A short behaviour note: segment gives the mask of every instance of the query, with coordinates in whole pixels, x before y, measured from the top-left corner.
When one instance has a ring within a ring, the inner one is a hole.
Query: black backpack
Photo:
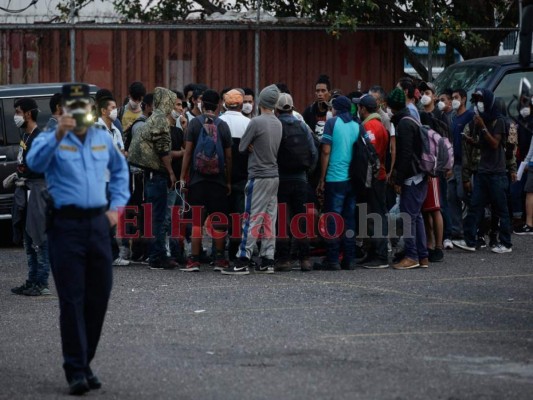
[[[312,165],[312,155],[310,147],[309,149],[308,133],[307,129],[303,123],[296,119],[289,121],[281,121],[282,125],[282,137],[278,153],[277,161],[279,170],[285,172],[297,172],[309,170]]]
[[[142,121],[142,122],[146,122],[146,118],[140,118],[136,119],[123,133],[123,137],[124,147],[125,151],[128,151],[131,144],[132,138],[132,129],[135,124]]]
[[[377,153],[374,147],[366,137],[366,132],[363,126],[359,124],[359,135],[352,149],[352,158],[349,169],[350,177],[358,198],[366,194],[366,189],[372,187],[372,183],[379,173],[380,163]]]

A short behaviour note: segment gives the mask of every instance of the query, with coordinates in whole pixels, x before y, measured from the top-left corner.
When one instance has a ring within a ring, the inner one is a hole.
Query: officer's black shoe
[[[101,388],[102,386],[102,384],[96,375],[92,375],[86,377],[88,385],[91,390],[96,390]]]
[[[84,378],[75,378],[77,379],[72,379],[69,383],[69,394],[72,395],[78,395],[76,396],[82,395],[90,390],[89,386],[86,379]]]

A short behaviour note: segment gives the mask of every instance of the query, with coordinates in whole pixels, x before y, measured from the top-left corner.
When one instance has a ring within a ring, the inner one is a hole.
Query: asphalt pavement
[[[377,270],[290,272],[271,275],[224,276],[205,266],[199,274],[178,271],[153,271],[142,265],[115,268],[113,292],[101,342],[92,367],[103,383],[103,388],[86,394],[87,398],[120,399],[403,399],[533,399],[533,237],[514,237],[514,252],[498,256],[485,249],[472,254],[457,250],[445,251],[445,262],[432,264],[429,268],[405,271]],[[67,389],[63,374],[58,322],[58,299],[51,279],[52,296],[30,298],[11,294],[10,288],[22,284],[26,273],[25,253],[19,248],[1,248],[0,256],[0,399],[53,399],[66,397]]]

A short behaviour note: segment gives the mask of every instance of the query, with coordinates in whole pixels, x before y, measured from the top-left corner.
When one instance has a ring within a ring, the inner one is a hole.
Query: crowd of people
[[[282,83],[266,86],[256,98],[251,88],[230,87],[219,92],[199,83],[186,85],[182,92],[159,87],[148,93],[142,82],[131,83],[127,100],[120,103],[109,89],[99,89],[94,98],[95,126],[107,132],[129,164],[129,201],[113,233],[113,266],[125,266],[135,263],[147,263],[151,269],[175,269],[195,273],[206,263],[227,276],[293,270],[351,270],[358,267],[409,269],[444,261],[444,250],[455,248],[473,252],[488,245],[493,253],[512,252],[513,216],[521,220],[514,228],[516,234],[533,234],[533,178],[532,143],[533,122],[531,97],[520,98],[518,118],[509,118],[505,103],[487,89],[476,89],[469,100],[464,88],[447,88],[438,92],[433,84],[402,77],[388,94],[378,84],[363,92],[346,93],[333,88],[328,77],[322,74],[314,85],[315,99],[301,114],[296,111],[289,87]],[[25,159],[36,136],[55,131],[63,110],[60,92],[50,99],[51,119],[41,133],[36,123],[38,111],[35,101],[28,97],[15,102],[15,123],[22,130],[17,183],[18,207],[20,218],[14,219],[27,255],[29,273],[26,282],[12,293],[37,296],[48,294],[49,254],[45,231],[46,189],[45,174],[32,171]],[[420,125],[430,126],[453,146],[453,167],[430,176],[419,167],[423,144]],[[380,162],[367,187],[354,186],[350,170],[359,136],[372,146]],[[521,186],[518,200],[511,197],[510,184]],[[527,170],[517,183],[517,167],[523,161]],[[312,263],[313,256],[321,256],[323,261]]]

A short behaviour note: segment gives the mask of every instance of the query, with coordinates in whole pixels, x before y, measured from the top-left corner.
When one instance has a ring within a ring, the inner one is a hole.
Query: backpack
[[[403,117],[413,121],[417,124],[422,145],[422,149],[420,157],[416,156],[419,170],[432,176],[437,176],[437,173],[452,169],[454,161],[453,147],[448,138],[442,136],[437,132],[426,125],[422,125],[412,117]]]
[[[218,118],[213,119],[204,116],[201,130],[193,154],[193,167],[195,171],[203,175],[216,175],[224,172],[224,153],[218,131],[218,126],[221,120]]]
[[[277,156],[278,167],[280,171],[289,172],[295,172],[304,171],[310,169],[312,165],[312,154],[309,146],[307,129],[303,127],[303,125],[301,121],[295,119],[290,121],[282,121],[282,137]]]
[[[142,122],[146,122],[146,118],[141,117],[137,119],[123,132],[123,136],[124,146],[125,151],[128,151],[132,140],[132,129],[135,124],[142,121]]]
[[[378,155],[374,147],[368,138],[368,135],[362,125],[359,125],[359,135],[352,148],[352,159],[350,163],[349,170],[350,178],[358,196],[358,197],[364,193],[366,189],[371,187],[374,180],[378,175],[380,167],[380,163]]]

